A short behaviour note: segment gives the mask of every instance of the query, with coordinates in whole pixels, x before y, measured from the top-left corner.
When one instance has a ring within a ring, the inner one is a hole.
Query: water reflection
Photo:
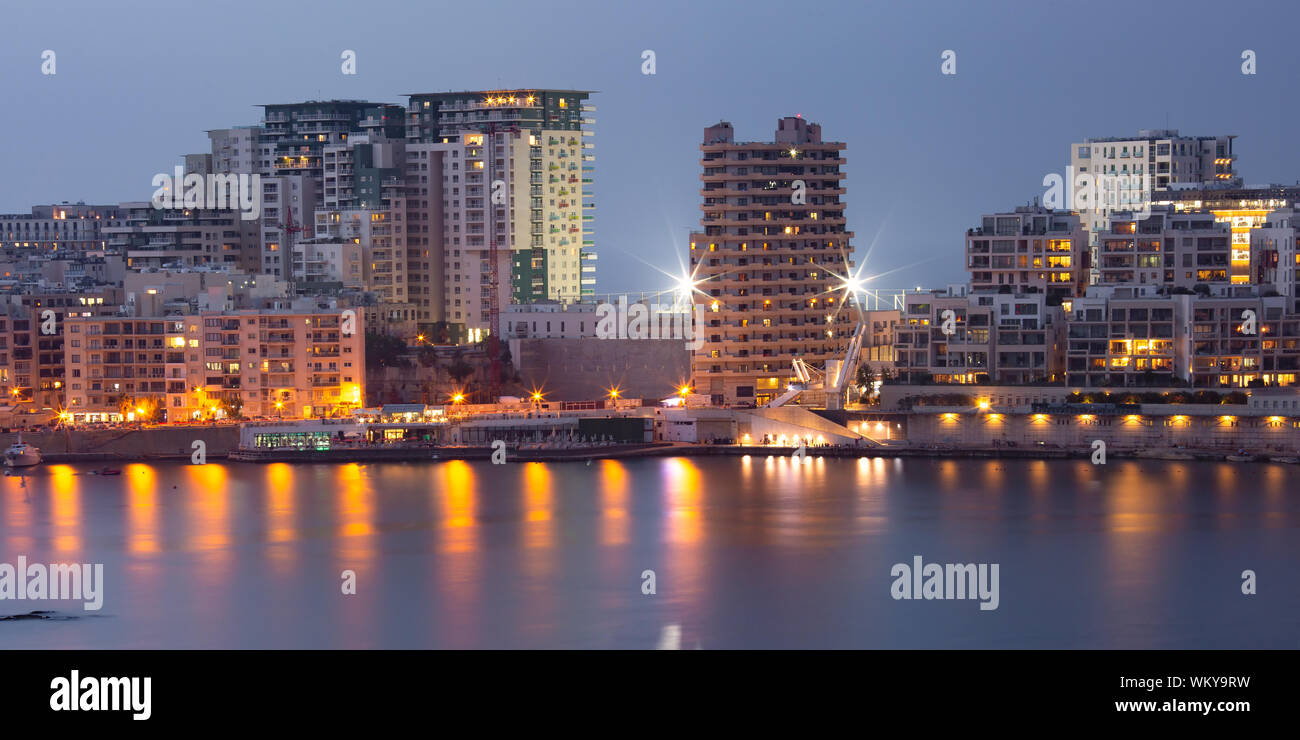
[[[47,467],[50,483],[54,550],[59,556],[70,561],[77,561],[82,545],[81,494],[75,469],[67,465],[51,465]]]
[[[106,563],[111,620],[84,620],[67,629],[23,632],[26,647],[654,647],[666,625],[676,625],[682,647],[1268,647],[1294,642],[1276,593],[1300,591],[1291,534],[1300,527],[1300,467],[1118,460],[1108,465],[1060,461],[791,458],[765,455],[746,458],[678,458],[500,466],[463,462],[386,465],[130,464],[119,479],[87,476],[75,466],[45,465],[24,482],[9,478],[0,483],[0,548],[9,555]],[[995,614],[889,600],[889,565],[920,553],[929,559],[1001,563],[1003,604]],[[1246,611],[1221,598],[1244,563],[1279,580]],[[338,575],[346,568],[358,573],[358,596],[341,595]],[[657,596],[642,595],[638,578],[645,568],[657,571]],[[16,647],[13,629],[0,628],[0,647]]]
[[[289,545],[298,539],[296,500],[295,466],[284,463],[270,463],[265,468],[265,496],[263,508],[265,524],[265,536],[272,565],[282,572],[289,572],[296,563],[298,549]]]
[[[599,493],[601,500],[601,543],[606,546],[627,545],[631,523],[628,510],[629,496],[629,487],[628,474],[624,463],[617,460],[605,460],[600,462],[600,480]]]
[[[142,464],[131,464],[124,468],[127,486],[127,535],[128,551],[135,555],[157,555],[163,546],[160,540],[158,496],[156,471],[151,466]]]

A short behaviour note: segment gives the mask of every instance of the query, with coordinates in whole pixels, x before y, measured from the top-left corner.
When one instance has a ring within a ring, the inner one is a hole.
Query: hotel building
[[[779,396],[794,379],[793,360],[797,357],[817,367],[844,354],[858,321],[855,307],[845,306],[844,278],[853,272],[851,233],[847,231],[842,201],[845,143],[822,141],[821,127],[798,117],[781,118],[772,142],[737,142],[731,124],[724,121],[705,129],[702,150],[701,230],[690,235],[690,272],[698,284],[691,298],[706,309],[704,345],[692,357],[692,382],[695,392],[709,397],[716,404],[763,404]]]

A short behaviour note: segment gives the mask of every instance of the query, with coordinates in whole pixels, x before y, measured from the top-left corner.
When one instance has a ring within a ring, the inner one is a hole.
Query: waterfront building
[[[1187,293],[1165,293],[1149,285],[1090,289],[1087,296],[1071,302],[1067,354],[1067,384],[1089,387],[1117,387],[1172,386],[1248,388],[1257,385],[1294,385],[1300,368],[1300,315],[1286,310],[1288,299],[1279,295],[1269,295],[1252,286],[1222,286],[1207,295]]]
[[[306,418],[344,415],[361,406],[364,395],[364,322],[359,313],[346,315],[340,310],[250,310],[211,312],[182,316],[148,317],[72,317],[65,320],[67,394],[63,405],[76,421],[132,420],[139,408],[147,418],[183,421],[233,417]]]
[[[1071,175],[1107,176],[1111,178],[1129,177],[1128,183],[1141,182],[1148,184],[1148,191],[1136,193],[1139,201],[1158,197],[1159,193],[1190,186],[1240,184],[1235,168],[1236,157],[1233,151],[1234,135],[1200,136],[1181,135],[1177,129],[1140,130],[1135,137],[1095,137],[1071,144]],[[1131,210],[1124,207],[1124,195],[1113,192],[1098,192],[1094,203],[1080,214],[1086,231],[1098,233],[1106,228],[1109,216],[1116,210]],[[1104,183],[1112,187],[1123,187],[1124,180],[1108,179]]]
[[[702,346],[692,356],[692,382],[696,392],[718,404],[764,404],[778,397],[797,377],[792,364],[796,357],[818,367],[843,355],[859,321],[855,306],[846,305],[852,266],[851,232],[846,231],[843,197],[844,142],[823,142],[820,126],[795,116],[780,119],[773,141],[736,141],[731,123],[721,122],[705,129],[701,150],[701,229],[690,235],[689,266],[692,281],[691,300],[704,308],[706,329]]]
[[[1169,386],[1189,380],[1191,295],[1159,295],[1155,286],[1092,288],[1087,295],[1071,302],[1068,314],[1069,322],[1066,356],[1066,383],[1079,386]]]
[[[1207,184],[1200,187],[1182,187],[1159,194],[1153,205],[1171,207],[1177,212],[1208,213],[1230,229],[1232,247],[1231,260],[1232,266],[1231,283],[1241,285],[1259,281],[1259,276],[1254,270],[1255,259],[1252,234],[1269,220],[1272,211],[1291,208],[1300,196],[1300,186],[1269,185],[1265,186],[1242,186],[1238,183]]]
[[[1250,262],[1248,241],[1243,249],[1238,249],[1234,242],[1235,235],[1228,223],[1221,222],[1211,213],[1179,212],[1168,206],[1152,207],[1149,217],[1139,219],[1124,211],[1111,215],[1109,228],[1098,235],[1099,253],[1096,284],[1113,286],[1144,285],[1204,290],[1214,286],[1238,285],[1249,282]]]
[[[1091,257],[1088,245],[1088,236],[1079,215],[1074,212],[1054,210],[1036,206],[1017,207],[1014,211],[984,215],[980,226],[968,230],[966,238],[966,263],[971,290],[976,291],[1009,290],[1014,293],[1033,289],[1057,300],[1082,294],[1089,282]]]
[[[1062,307],[1050,304],[1047,294],[1039,292],[1010,293],[968,290],[967,286],[951,286],[947,289],[906,295],[901,317],[894,333],[894,369],[900,381],[966,384],[981,383],[1038,383],[1061,380],[1064,368],[1064,320]]]
[[[92,316],[119,311],[123,296],[120,287],[102,286],[74,291],[56,288],[30,288],[21,292],[3,295],[0,310],[0,390],[7,405],[29,405],[35,409],[53,409],[60,405],[64,392],[65,373],[63,365],[64,337],[62,330],[66,317],[73,314]]]
[[[590,223],[593,219],[593,111],[588,90],[518,89],[411,94],[407,108],[407,187],[416,200],[408,218],[412,275],[419,277],[421,319],[461,324],[468,331],[488,329],[481,283],[487,272],[487,251],[493,238],[506,261],[497,268],[502,293],[498,304],[547,300],[574,302],[594,292],[595,251]]]
[[[1251,263],[1250,274],[1252,281],[1265,288],[1274,290],[1287,297],[1286,312],[1291,313],[1300,313],[1300,215],[1294,207],[1284,207],[1270,213],[1262,225],[1251,232]]]

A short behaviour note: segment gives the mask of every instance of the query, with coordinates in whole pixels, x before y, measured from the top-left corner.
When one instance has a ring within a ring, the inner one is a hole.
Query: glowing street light
[[[857,295],[865,290],[864,282],[857,274],[844,276],[841,280],[841,289],[850,295]]]

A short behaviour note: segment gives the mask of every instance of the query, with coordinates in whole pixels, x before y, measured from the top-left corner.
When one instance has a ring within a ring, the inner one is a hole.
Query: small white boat
[[[1255,455],[1239,454],[1234,454],[1232,455],[1227,455],[1225,460],[1233,462],[1251,462],[1255,460]]]
[[[1270,462],[1285,464],[1295,464],[1300,463],[1300,458],[1285,456],[1274,456],[1269,458]]]
[[[39,448],[27,444],[22,441],[20,433],[18,440],[4,452],[4,462],[5,466],[14,468],[35,466],[41,463],[42,459]]]

